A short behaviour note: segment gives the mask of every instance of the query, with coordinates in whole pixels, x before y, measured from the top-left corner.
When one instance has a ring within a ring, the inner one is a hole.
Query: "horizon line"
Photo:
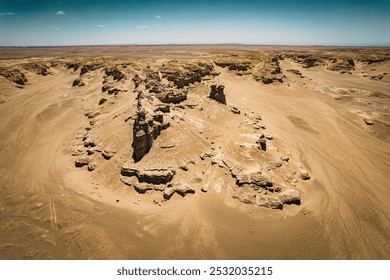
[[[87,44],[53,45],[0,45],[0,48],[52,48],[75,47],[101,47],[124,46],[181,46],[278,46],[301,47],[346,47],[350,48],[367,47],[390,47],[390,43],[388,44],[325,44],[309,44],[271,43],[264,44],[262,43],[119,43],[117,44]]]

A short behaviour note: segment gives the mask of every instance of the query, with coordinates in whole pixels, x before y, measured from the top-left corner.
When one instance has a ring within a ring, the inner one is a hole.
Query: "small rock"
[[[289,161],[289,157],[285,156],[282,156],[280,159],[283,161],[288,162]]]
[[[232,112],[235,114],[240,114],[240,110],[237,108],[233,106],[231,109],[231,113]]]
[[[99,101],[99,105],[105,104],[104,103],[108,100],[106,98],[101,98]]]
[[[75,79],[73,82],[72,87],[79,86],[77,87],[85,86],[85,83],[81,80],[83,79]]]
[[[271,140],[273,139],[273,136],[272,135],[268,133],[264,133],[264,134],[266,138],[266,139]]]
[[[365,123],[368,125],[374,125],[374,121],[373,120],[368,118],[364,118]]]
[[[75,161],[75,166],[78,167],[82,167],[89,164],[89,159],[87,158],[80,158]]]
[[[255,142],[260,145],[260,148],[264,151],[266,151],[266,137],[264,133],[262,134],[261,134],[260,138]]]
[[[92,171],[96,169],[97,165],[94,163],[92,163],[88,165],[88,171]]]
[[[84,152],[84,150],[82,149],[72,149],[72,153],[71,151],[72,156],[79,156],[83,154]]]
[[[92,113],[91,112],[88,116],[88,118],[91,118],[89,119],[94,118],[98,116],[101,115],[101,112],[97,111]]]
[[[304,180],[306,180],[310,179],[310,175],[308,171],[305,169],[301,167],[302,168],[299,168],[300,177]]]
[[[102,156],[107,160],[111,159],[116,153],[116,151],[106,150],[105,149],[102,153]]]

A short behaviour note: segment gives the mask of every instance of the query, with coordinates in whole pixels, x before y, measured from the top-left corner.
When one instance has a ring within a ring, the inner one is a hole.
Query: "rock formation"
[[[147,110],[150,104],[143,92],[139,92],[137,98],[137,111],[135,120],[133,128],[133,158],[136,163],[141,160],[145,154],[147,154],[151,148],[154,140],[159,136],[161,131],[169,127],[170,123],[165,123],[163,119],[163,115],[159,113],[152,113],[151,110]]]
[[[226,102],[226,98],[224,92],[224,85],[211,85],[211,89],[209,97],[217,101],[222,104],[227,104]]]
[[[278,82],[283,83],[283,80],[284,76],[282,75],[282,71],[277,57],[273,57],[271,58],[267,58],[264,63],[263,66],[258,68],[252,75],[255,79],[257,81],[261,81],[265,84],[269,84],[274,82]]]
[[[18,68],[6,69],[1,69],[0,67],[0,75],[5,77],[6,78],[10,81],[16,84],[21,85],[26,85],[26,84],[28,80],[24,73],[19,69]]]
[[[165,168],[158,169],[154,168],[148,168],[142,169],[133,165],[124,165],[121,169],[121,175],[129,177],[135,176],[138,180],[140,183],[159,184],[166,184],[170,182],[175,174],[175,171],[171,169]]]

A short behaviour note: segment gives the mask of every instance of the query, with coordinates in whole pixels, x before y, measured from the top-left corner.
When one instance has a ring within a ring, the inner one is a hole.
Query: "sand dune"
[[[0,80],[0,259],[388,259],[390,255],[390,192],[389,183],[390,165],[389,63],[388,49],[283,47],[234,46],[84,47],[78,57],[80,48],[18,49],[6,48],[1,51]]]

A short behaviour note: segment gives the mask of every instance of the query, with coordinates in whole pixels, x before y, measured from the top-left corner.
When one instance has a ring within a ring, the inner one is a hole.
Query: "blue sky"
[[[114,0],[77,1],[71,0],[50,1],[46,0],[0,0],[0,45],[40,46],[47,45],[131,44],[204,43],[288,44],[341,45],[390,45],[390,0],[374,1],[349,0],[307,1],[268,0],[208,1],[140,0],[136,1]]]

